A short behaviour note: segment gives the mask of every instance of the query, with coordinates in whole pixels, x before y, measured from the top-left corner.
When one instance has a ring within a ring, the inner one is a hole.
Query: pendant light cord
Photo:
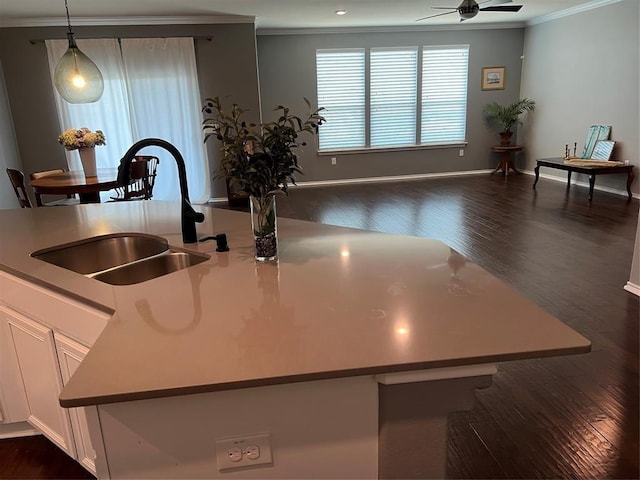
[[[69,33],[72,33],[71,25],[70,21],[70,17],[69,13],[68,4],[67,0],[65,0],[65,4],[66,14],[68,25],[68,29]]]

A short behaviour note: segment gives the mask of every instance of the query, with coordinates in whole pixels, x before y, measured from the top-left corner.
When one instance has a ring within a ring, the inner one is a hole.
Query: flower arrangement
[[[69,129],[58,136],[58,142],[67,150],[74,150],[86,147],[93,147],[107,144],[106,143],[105,136],[101,130],[97,130],[94,132],[85,127],[78,129]]]

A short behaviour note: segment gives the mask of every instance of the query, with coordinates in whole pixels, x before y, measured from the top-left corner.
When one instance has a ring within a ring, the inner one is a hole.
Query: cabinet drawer
[[[112,314],[108,309],[103,310],[90,306],[72,298],[26,281],[4,272],[0,271],[0,300],[14,309],[48,326],[57,331],[61,331],[83,344],[88,345],[93,345]]]

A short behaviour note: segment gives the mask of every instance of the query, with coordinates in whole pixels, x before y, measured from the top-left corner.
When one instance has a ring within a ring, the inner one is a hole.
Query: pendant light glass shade
[[[96,64],[78,49],[73,35],[70,31],[67,35],[69,43],[69,48],[57,63],[54,74],[54,84],[59,94],[69,103],[90,103],[95,102],[101,98],[104,88],[104,83],[102,75]]]

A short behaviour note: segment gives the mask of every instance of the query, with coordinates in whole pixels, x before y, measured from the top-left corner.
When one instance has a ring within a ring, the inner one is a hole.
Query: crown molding
[[[256,17],[252,16],[230,15],[222,15],[220,16],[177,16],[173,17],[165,16],[113,17],[73,17],[72,22],[73,26],[100,26],[123,25],[169,25],[202,24],[231,24],[235,23],[250,24],[255,24]],[[66,17],[58,17],[56,18],[30,18],[15,20],[6,20],[0,21],[0,28],[15,27],[40,27],[67,26],[67,22]]]
[[[535,18],[527,22],[527,26],[532,26],[562,18],[580,13],[605,6],[620,2],[625,0],[594,0],[594,1],[562,10]]]
[[[392,26],[347,27],[305,28],[257,28],[256,34],[259,36],[280,35],[310,35],[374,33],[414,32],[435,31],[448,31],[498,29],[510,29],[525,28],[527,23],[521,22],[514,22],[512,23],[489,23],[457,24],[453,25],[409,26],[404,25]]]

